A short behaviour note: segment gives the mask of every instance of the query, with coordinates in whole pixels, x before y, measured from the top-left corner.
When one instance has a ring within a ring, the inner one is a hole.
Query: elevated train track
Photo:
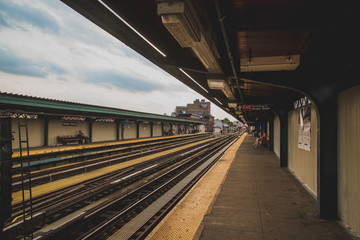
[[[86,237],[86,239],[104,239],[111,236],[115,231],[130,222],[132,218],[141,212],[139,209],[145,209],[197,168],[214,155],[212,162],[219,157],[232,141],[237,140],[237,135],[219,138],[206,138],[183,141],[179,143],[173,143],[173,148],[169,150],[167,145],[153,151],[162,151],[141,157],[137,154],[128,152],[129,156],[134,154],[138,157],[131,160],[122,159],[119,163],[99,169],[87,174],[93,174],[97,171],[103,171],[97,177],[82,178],[82,174],[60,180],[55,182],[66,181],[71,182],[58,189],[53,188],[42,194],[36,194],[35,188],[41,188],[50,183],[38,186],[33,189],[33,213],[32,226],[37,226],[31,231],[35,231],[34,239],[80,239]],[[4,229],[3,234],[7,239],[19,239],[24,222],[21,209],[21,202],[14,201],[12,212],[13,222],[8,224]],[[29,232],[30,215],[24,220]],[[105,161],[110,161],[111,156],[107,156]],[[78,178],[78,182],[72,181],[74,177]],[[123,158],[118,156],[114,155],[115,158]],[[118,164],[118,168],[112,168]],[[191,185],[190,182],[184,185]]]
[[[97,143],[73,145],[35,149],[29,151],[29,156],[24,156],[21,158],[18,150],[14,150],[12,158],[13,166],[13,174],[19,173],[21,161],[29,160],[32,171],[61,165],[79,161],[83,161],[88,159],[106,155],[110,155],[124,152],[145,149],[169,143],[173,143],[188,139],[192,139],[201,138],[210,134],[208,133],[196,133],[198,134],[185,135],[181,135],[162,137],[149,138],[141,139],[125,140],[110,142]],[[25,162],[24,166],[26,166]]]
[[[145,143],[138,143],[128,146],[115,147],[105,150],[99,149],[97,152],[92,154],[88,153],[86,155],[82,154],[80,157],[71,155],[66,158],[66,163],[64,160],[55,163],[57,166],[45,168],[50,165],[45,159],[43,164],[38,163],[34,166],[41,169],[39,170],[32,171],[32,186],[34,186],[48,182],[87,172],[133,159],[145,156],[194,142],[209,138],[210,134],[202,134],[200,135],[192,135],[185,137],[168,139],[160,141],[157,140],[153,142]],[[14,174],[12,178],[13,180],[13,191],[17,191],[21,189],[21,174]],[[14,168],[14,173],[18,172],[20,168]],[[33,157],[33,161],[37,161],[37,157]]]

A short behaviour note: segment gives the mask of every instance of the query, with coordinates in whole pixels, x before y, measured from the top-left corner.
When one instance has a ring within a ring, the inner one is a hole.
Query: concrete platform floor
[[[204,240],[226,239],[249,240],[313,240],[339,240],[358,239],[353,236],[337,222],[320,219],[317,214],[317,208],[316,201],[292,175],[286,168],[280,168],[276,155],[264,147],[260,146],[256,148],[252,145],[255,137],[247,136],[237,152],[221,190],[209,214],[204,216],[200,229],[201,233],[199,239]]]

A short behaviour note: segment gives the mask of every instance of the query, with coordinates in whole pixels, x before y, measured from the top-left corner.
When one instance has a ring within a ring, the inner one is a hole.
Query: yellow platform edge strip
[[[247,134],[243,134],[226,152],[223,156],[195,185],[175,207],[170,212],[147,237],[146,240],[173,239],[198,239],[201,233],[201,223],[205,215],[209,213],[224,182],[237,151]]]

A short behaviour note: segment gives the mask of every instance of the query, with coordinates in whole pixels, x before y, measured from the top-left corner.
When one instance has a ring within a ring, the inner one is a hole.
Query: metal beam
[[[225,26],[223,20],[224,20],[224,16],[222,16],[218,0],[215,0],[215,4],[217,15],[221,29],[221,30],[226,48],[230,63],[233,73],[233,75],[235,78],[237,88],[239,93],[240,99],[240,103],[243,104],[244,102],[242,93],[239,86],[239,75],[237,70],[236,69],[232,52],[230,48],[230,47],[226,31]]]
[[[0,116],[0,149],[1,147],[0,156],[0,237],[1,239],[2,231],[4,224],[5,220],[11,216],[12,186],[12,172],[11,174],[12,166],[12,159],[11,161],[12,153],[12,143],[11,122],[11,118],[8,116]]]

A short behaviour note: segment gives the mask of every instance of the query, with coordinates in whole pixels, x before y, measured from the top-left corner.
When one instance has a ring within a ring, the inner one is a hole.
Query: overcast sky
[[[201,95],[192,90],[110,35],[58,0],[0,0],[0,91],[61,100],[146,112],[169,115],[174,111],[176,106],[184,106],[188,103],[192,103],[196,99],[205,99]],[[213,104],[211,104],[212,115],[219,119],[227,118],[234,120],[234,118]]]

